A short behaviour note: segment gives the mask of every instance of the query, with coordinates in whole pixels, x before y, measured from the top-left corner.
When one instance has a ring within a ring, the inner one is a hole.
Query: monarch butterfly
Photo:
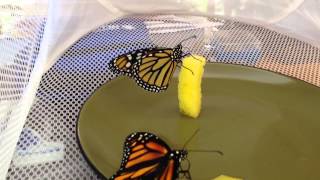
[[[182,47],[182,42],[196,37],[197,36],[192,36],[182,41],[176,46],[173,48],[161,48],[161,47],[145,49],[141,49],[124,54],[119,56],[112,61],[110,61],[109,66],[112,71],[119,74],[126,75],[135,79],[138,85],[146,90],[153,92],[160,92],[166,90],[168,87],[169,83],[176,68],[181,62],[184,57],[191,54],[183,54]]]
[[[118,172],[113,176],[112,175],[111,180],[130,180],[135,179],[150,180],[154,179],[165,180],[172,180],[178,178],[178,169],[182,160],[186,159],[187,155],[187,150],[171,150],[169,146],[165,142],[155,135],[151,133],[145,132],[138,132],[132,134],[127,137],[125,142],[124,149],[124,153],[120,168]]]
[[[181,167],[181,162],[187,158],[188,151],[183,148],[182,150],[171,150],[169,146],[165,142],[155,135],[151,133],[145,132],[137,132],[129,135],[126,139],[124,145],[124,149],[123,156],[120,168],[109,180],[150,180],[154,179],[163,180],[172,180],[177,179],[180,173],[187,179],[191,180],[191,176],[189,171],[190,167],[190,164],[188,164],[188,168],[184,170]],[[222,155],[222,151],[220,151],[188,150],[195,152],[216,152]],[[185,144],[184,147],[194,136],[198,131],[198,129],[192,136]]]

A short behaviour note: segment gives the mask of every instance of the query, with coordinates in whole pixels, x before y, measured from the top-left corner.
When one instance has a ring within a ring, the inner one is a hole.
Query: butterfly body
[[[138,85],[146,90],[153,92],[160,92],[166,90],[168,86],[176,67],[181,61],[184,56],[182,50],[182,45],[178,44],[175,48],[153,48],[136,50],[119,56],[109,63],[110,69],[114,72],[122,75],[126,75],[135,79]]]
[[[182,160],[186,159],[187,155],[187,150],[171,150],[169,146],[157,136],[153,134],[145,132],[138,132],[132,134],[127,137],[125,143],[123,153],[123,157],[120,168],[116,174],[110,178],[113,180],[139,180],[137,179],[148,180],[156,179],[161,180],[173,180],[177,178],[179,174],[179,170],[180,164]]]

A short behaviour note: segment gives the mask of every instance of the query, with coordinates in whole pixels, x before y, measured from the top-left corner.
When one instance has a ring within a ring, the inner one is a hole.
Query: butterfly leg
[[[183,169],[180,163],[179,172],[179,179],[181,179],[192,180],[191,173],[190,174],[190,169],[191,165],[189,160],[187,159],[184,160],[187,162],[186,168],[187,167],[186,169]]]
[[[193,71],[191,69],[184,66],[182,64],[180,65],[177,64],[177,67],[182,68],[182,67],[188,70],[193,74],[191,75],[194,75]]]
[[[179,179],[181,179],[192,180],[192,178],[189,170],[180,170],[179,173]]]

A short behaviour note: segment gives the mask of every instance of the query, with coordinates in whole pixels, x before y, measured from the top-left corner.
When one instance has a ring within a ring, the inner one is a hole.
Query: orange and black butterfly
[[[147,132],[138,132],[132,134],[127,137],[124,146],[124,152],[123,157],[120,168],[116,174],[110,178],[113,180],[151,180],[155,179],[162,180],[172,180],[177,179],[180,172],[188,174],[187,178],[191,180],[191,177],[188,170],[180,171],[180,164],[182,160],[186,159],[187,155],[187,150],[171,150],[169,146],[165,142],[155,135]]]
[[[182,42],[187,40],[191,38],[195,38],[197,36],[193,36],[184,40],[173,48],[156,48],[142,49],[130,52],[119,56],[109,63],[109,66],[112,71],[119,74],[126,75],[135,79],[138,85],[142,87],[146,90],[153,92],[159,92],[163,91],[167,89],[170,81],[175,70],[185,56],[190,55],[190,53],[184,54],[182,50]]]

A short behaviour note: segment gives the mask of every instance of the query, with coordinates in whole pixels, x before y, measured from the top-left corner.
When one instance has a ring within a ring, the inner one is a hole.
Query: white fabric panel
[[[50,68],[54,63],[57,58],[65,51],[67,47],[71,46],[75,41],[88,32],[98,26],[106,22],[111,21],[117,17],[119,17],[121,13],[115,9],[110,7],[110,4],[107,8],[105,7],[97,1],[93,0],[56,0],[54,1],[50,1],[49,8],[49,14],[47,22],[47,27],[45,33],[44,44],[47,44],[49,53],[47,59],[48,62],[46,66],[46,69]]]

